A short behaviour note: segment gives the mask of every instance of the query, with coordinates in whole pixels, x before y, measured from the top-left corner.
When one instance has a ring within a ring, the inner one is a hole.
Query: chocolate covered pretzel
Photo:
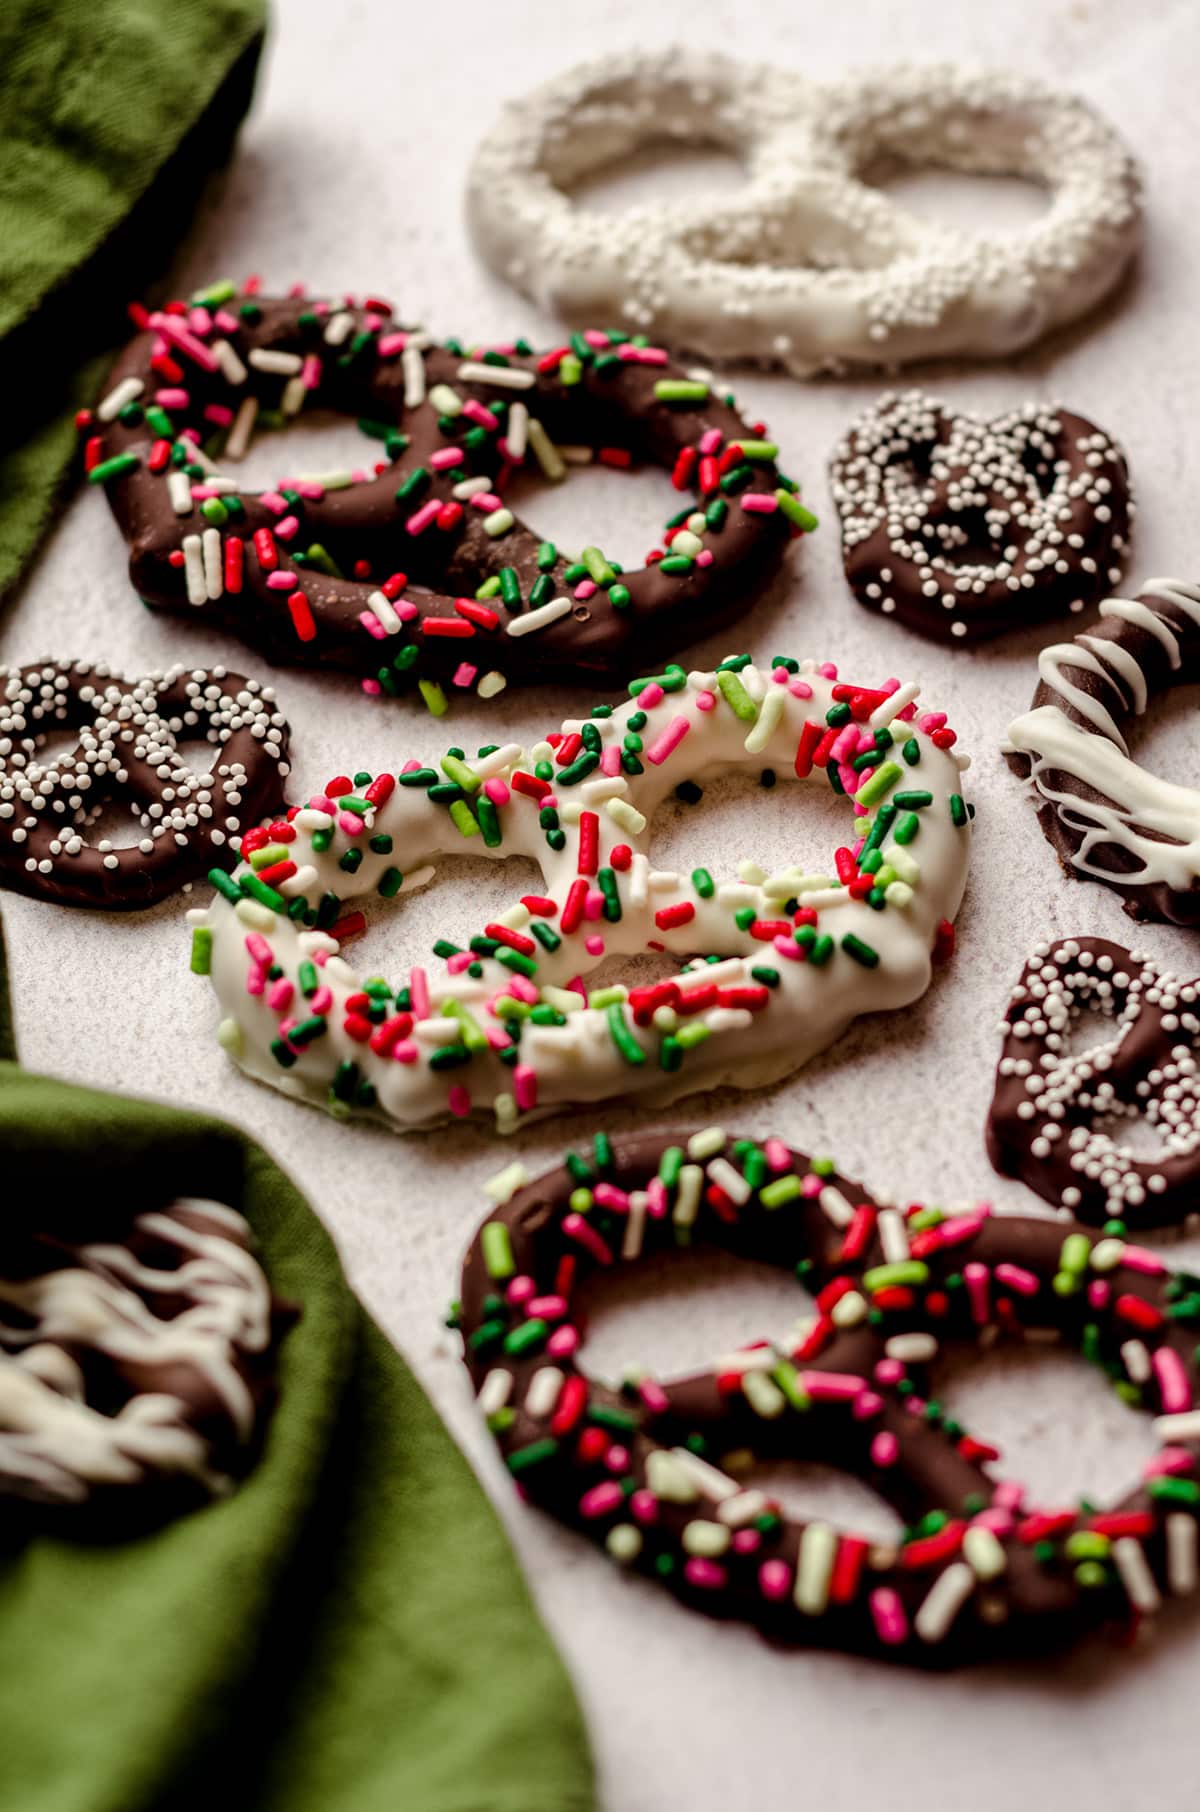
[[[1129,916],[1187,926],[1200,925],[1200,788],[1156,776],[1131,757],[1125,735],[1165,689],[1200,679],[1200,586],[1174,577],[1147,580],[1137,598],[1105,598],[1095,629],[1042,651],[1033,708],[1009,727],[1005,753],[1013,771],[1030,780],[1042,828],[1068,876],[1098,880],[1120,895]]]
[[[857,419],[832,457],[831,484],[841,518],[845,575],[860,603],[936,640],[970,644],[1041,619],[1083,609],[1120,579],[1133,513],[1126,462],[1120,448],[1095,423],[1059,407],[1025,407],[989,420],[950,408],[918,390],[887,394]]]
[[[1037,946],[1013,992],[1002,1027],[1003,1044],[987,1131],[988,1152],[997,1171],[1019,1178],[1046,1199],[1089,1221],[1145,1228],[1179,1222],[1200,1210],[1200,982],[1179,980],[1150,958],[1100,938],[1065,938]],[[1077,1050],[1074,1039],[1081,1016],[1099,1014],[1112,1025],[1100,1040]],[[1156,1136],[1158,1152],[1134,1146],[1126,1135],[1140,1122]]]
[[[240,833],[282,804],[289,731],[269,689],[222,668],[171,671],[132,681],[113,675],[105,664],[48,662],[0,673],[0,885],[61,904],[120,911],[148,907],[215,868],[227,868],[236,862]],[[127,807],[141,829],[136,841],[124,844],[94,833],[98,821],[113,807]],[[46,741],[60,731],[79,732],[72,752],[46,759]],[[184,750],[192,742],[208,746],[208,761],[189,761]]]
[[[97,1204],[87,1240],[8,1216],[0,1229],[0,1530],[79,1524],[116,1534],[228,1492],[249,1464],[274,1394],[275,1344],[295,1313],[277,1302],[251,1248],[250,1230],[241,1214],[218,1202],[183,1198],[131,1213],[126,1203]]]
[[[1074,1219],[893,1205],[778,1140],[737,1139],[711,1129],[596,1142],[533,1182],[513,1165],[488,1186],[495,1205],[465,1258],[460,1315],[466,1361],[504,1460],[525,1496],[700,1611],[750,1620],[774,1640],[858,1651],[911,1663],[943,1664],[1058,1646],[1106,1623],[1134,1623],[1196,1588],[1200,1436],[1196,1352],[1200,1283],[1119,1236],[1096,1237]],[[1123,1399],[1154,1412],[1159,1448],[1116,1507],[1031,1505],[1021,1485],[995,1476],[996,1449],[962,1427],[937,1398],[935,1371],[947,1346],[1059,1337],[1110,1375]],[[708,1370],[665,1382],[632,1367],[618,1386],[596,1381],[581,1366],[583,1288],[623,1267],[703,1242],[795,1273],[816,1303],[780,1341],[750,1340]],[[884,1543],[789,1514],[755,1483],[754,1466],[788,1458],[830,1464],[861,1479],[905,1519],[901,1539]]]
[[[778,570],[789,537],[816,524],[776,465],[777,447],[737,412],[725,391],[674,364],[664,350],[623,332],[580,332],[546,354],[536,354],[523,342],[478,350],[395,325],[387,303],[344,304],[293,296],[271,299],[225,285],[140,318],[143,329],[118,362],[94,417],[82,421],[90,480],[103,485],[129,546],[132,582],[148,605],[213,618],[278,662],[332,667],[358,674],[369,693],[418,689],[435,715],[446,709],[448,687],[491,698],[510,682],[623,678],[745,612]],[[593,545],[573,559],[525,527],[503,500],[510,476],[521,467],[559,481],[574,461],[593,459],[621,468],[643,459],[669,470],[685,501],[642,569],[628,573]],[[286,478],[262,494],[242,491],[235,467],[257,426],[288,423],[306,408],[332,409],[356,419],[387,456],[361,469]]]

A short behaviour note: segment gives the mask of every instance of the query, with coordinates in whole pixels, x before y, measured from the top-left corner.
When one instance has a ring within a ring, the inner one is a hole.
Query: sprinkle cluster
[[[1196,1401],[1200,1282],[1114,1232],[1095,1238],[1072,1221],[888,1204],[778,1140],[735,1139],[713,1126],[688,1136],[659,1135],[567,1153],[564,1168],[531,1182],[516,1164],[487,1185],[495,1206],[468,1252],[457,1319],[482,1410],[523,1493],[699,1608],[749,1618],[782,1639],[866,1649],[901,1659],[960,1658],[1061,1641],[1107,1618],[1137,1619],[1158,1610],[1163,1593],[1188,1594],[1197,1586],[1200,1414]],[[930,1372],[947,1340],[1043,1339],[1056,1334],[1109,1376],[1123,1401],[1154,1411],[1159,1448],[1118,1508],[1032,1506],[1021,1484],[994,1478],[997,1449],[966,1431],[937,1399]],[[704,1240],[794,1271],[814,1306],[780,1341],[747,1344],[699,1375],[665,1382],[634,1366],[614,1389],[579,1368],[582,1331],[574,1303],[585,1279]],[[757,1461],[787,1457],[821,1461],[854,1473],[900,1510],[906,1525],[898,1543],[874,1542],[821,1521],[797,1521],[752,1482]]]

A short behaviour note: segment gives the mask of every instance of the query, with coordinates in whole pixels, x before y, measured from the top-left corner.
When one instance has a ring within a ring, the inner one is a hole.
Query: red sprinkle
[[[539,800],[551,791],[549,783],[535,776],[517,769],[511,777],[510,784],[513,790]]]
[[[672,483],[675,489],[682,491],[687,488],[697,459],[697,453],[695,447],[685,447],[679,453],[672,472]]]
[[[579,846],[577,872],[583,876],[591,876],[596,874],[598,866],[599,838],[599,818],[595,812],[584,810],[581,814],[579,824]]]
[[[305,594],[299,589],[288,594],[287,602],[294,628],[300,640],[306,643],[315,639],[317,632],[315,622]]]
[[[660,909],[655,913],[655,924],[661,931],[680,927],[692,921],[695,916],[695,907],[691,902],[683,901],[668,907]]]
[[[622,872],[629,869],[632,859],[632,850],[629,845],[619,844],[612,849],[610,856],[610,864],[615,871]]]
[[[566,934],[574,932],[583,920],[588,890],[587,879],[579,878],[572,883],[563,906],[560,922],[562,931]]]
[[[226,538],[224,546],[224,582],[226,592],[237,595],[243,590],[243,580],[245,545],[241,538],[235,535],[231,535]]]
[[[1164,1318],[1162,1314],[1154,1305],[1131,1293],[1124,1293],[1117,1297],[1114,1306],[1115,1313],[1122,1319],[1142,1330],[1154,1330],[1162,1324]]]
[[[474,636],[475,628],[470,622],[458,617],[447,618],[441,617],[425,617],[420,624],[420,629],[427,636],[451,638],[468,638]]]

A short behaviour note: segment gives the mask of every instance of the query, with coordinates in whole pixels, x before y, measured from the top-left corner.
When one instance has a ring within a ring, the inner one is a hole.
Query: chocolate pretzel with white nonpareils
[[[1003,1043],[987,1130],[988,1152],[998,1172],[1018,1177],[1047,1200],[1090,1222],[1139,1228],[1181,1223],[1200,1207],[1200,981],[1178,979],[1149,957],[1099,938],[1079,937],[1038,944],[1013,992],[1002,1027]],[[1110,1030],[1096,1042],[1075,1049],[1075,1034],[1081,1017],[1099,1015],[1110,1021]],[[1140,1125],[1153,1135],[1158,1151],[1130,1137]]]
[[[1200,789],[1156,776],[1130,757],[1125,733],[1166,688],[1200,680],[1200,585],[1177,578],[1149,579],[1136,599],[1109,597],[1100,606],[1101,621],[1090,631],[1042,651],[1033,708],[1009,726],[1005,753],[1013,771],[1030,780],[1042,829],[1069,877],[1098,880],[1120,895],[1129,916],[1185,926],[1200,926]]]
[[[275,1393],[276,1346],[296,1312],[273,1299],[243,1216],[219,1202],[182,1198],[134,1212],[119,1203],[98,1204],[88,1240],[7,1217],[0,1235],[0,1528],[77,1527],[82,1520],[99,1533],[122,1533],[229,1492],[250,1464]]]
[[[282,802],[289,731],[271,690],[222,668],[171,671],[131,681],[112,674],[105,664],[45,662],[16,670],[0,670],[0,886],[61,904],[121,911],[147,907],[236,859],[239,834]],[[122,844],[93,830],[108,808],[126,807],[141,829],[136,841]],[[78,731],[79,741],[71,753],[45,758],[47,740],[64,731]],[[184,750],[193,741],[208,748],[209,765],[188,762]]]
[[[458,1313],[469,1371],[507,1467],[527,1498],[606,1548],[612,1559],[658,1580],[693,1610],[751,1621],[772,1639],[933,1666],[1043,1650],[1110,1623],[1135,1623],[1196,1588],[1200,1441],[1196,1357],[1200,1280],[1171,1272],[1156,1254],[1067,1218],[893,1206],[777,1139],[738,1139],[712,1129],[611,1140],[605,1135],[532,1183],[513,1165],[488,1186],[496,1205],[467,1252]],[[1125,1400],[1154,1412],[1159,1446],[1134,1488],[1112,1509],[1031,1505],[1021,1484],[995,1476],[997,1450],[964,1429],[937,1399],[936,1370],[947,1348],[1056,1336],[1104,1370]],[[752,1340],[705,1371],[666,1381],[631,1366],[618,1386],[596,1381],[583,1367],[582,1288],[624,1267],[701,1242],[793,1272],[815,1297],[815,1309],[779,1341]],[[898,1542],[882,1542],[790,1515],[754,1483],[754,1466],[786,1459],[823,1463],[853,1474],[894,1507],[906,1525]]]
[[[859,602],[933,639],[964,646],[1051,616],[1082,610],[1120,580],[1133,514],[1126,461],[1119,447],[1096,424],[1058,406],[1027,406],[990,420],[950,409],[937,399],[914,390],[886,395],[856,419],[833,456],[830,481],[841,519],[845,574]]]
[[[475,350],[394,324],[387,304],[269,298],[223,285],[152,315],[119,362],[93,418],[82,420],[90,480],[103,486],[130,547],[132,582],[147,604],[177,612],[202,611],[278,662],[332,667],[360,675],[365,691],[392,695],[416,686],[436,716],[456,690],[490,699],[511,682],[621,677],[746,612],[778,570],[789,538],[816,525],[776,463],[777,447],[738,413],[722,387],[673,363],[664,350],[623,332],[582,332],[541,356],[523,343]],[[574,461],[593,459],[619,468],[644,459],[667,469],[685,502],[641,570],[626,572],[594,545],[573,559],[526,528],[503,500],[510,475],[520,467],[560,481]],[[288,423],[310,407],[354,416],[387,457],[360,469],[282,479],[273,490],[250,494],[239,487],[235,467],[257,425]]]

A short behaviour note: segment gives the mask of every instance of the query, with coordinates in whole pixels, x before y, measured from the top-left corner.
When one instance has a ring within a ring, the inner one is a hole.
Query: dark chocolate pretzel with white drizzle
[[[433,713],[445,711],[447,687],[492,697],[510,682],[618,678],[743,614],[776,574],[790,536],[816,525],[776,466],[776,450],[708,380],[677,367],[663,350],[621,333],[586,332],[542,356],[519,343],[477,353],[395,326],[387,303],[348,304],[234,293],[232,284],[142,318],[145,327],[119,360],[94,417],[82,421],[90,479],[102,484],[131,550],[130,577],[147,604],[175,611],[201,610],[277,662],[332,667],[360,675],[368,691],[393,694],[418,685]],[[573,562],[520,523],[501,496],[511,471],[523,465],[555,480],[568,470],[559,447],[621,467],[641,458],[663,466],[696,501],[680,509],[645,568],[626,574],[592,546]],[[348,414],[382,441],[387,458],[371,468],[288,481],[264,493],[241,492],[233,472],[258,420],[289,421],[309,405]]]
[[[1157,1255],[1068,1218],[887,1207],[833,1169],[770,1138],[762,1143],[709,1130],[607,1139],[530,1183],[516,1165],[488,1185],[496,1205],[465,1257],[459,1320],[479,1404],[524,1495],[701,1611],[749,1620],[774,1639],[933,1665],[1039,1650],[1156,1611],[1165,1596],[1195,1591],[1200,1497],[1196,1346],[1200,1280],[1170,1273]],[[1124,1397],[1154,1411],[1161,1446],[1128,1496],[1112,1509],[1029,1507],[1021,1486],[992,1476],[996,1450],[968,1434],[935,1399],[928,1378],[944,1344],[1056,1333],[1110,1373]],[[619,1267],[702,1241],[793,1272],[814,1292],[817,1313],[779,1342],[752,1341],[711,1370],[664,1382],[632,1370],[619,1388],[596,1381],[581,1368],[580,1286]],[[899,1543],[873,1542],[819,1521],[798,1520],[729,1469],[745,1470],[746,1458],[816,1460],[855,1474],[895,1507],[908,1524]]]
[[[1200,586],[1175,577],[1148,579],[1136,599],[1108,598],[1100,606],[1101,622],[1071,642],[1046,648],[1039,656],[1040,679],[1031,710],[1008,727],[1006,756],[1015,773],[1030,779],[1042,828],[1068,876],[1098,880],[1121,896],[1128,915],[1185,926],[1200,926],[1200,790],[1155,776],[1129,756],[1125,733],[1166,688],[1200,679]]]

